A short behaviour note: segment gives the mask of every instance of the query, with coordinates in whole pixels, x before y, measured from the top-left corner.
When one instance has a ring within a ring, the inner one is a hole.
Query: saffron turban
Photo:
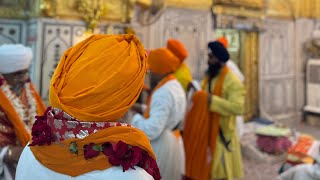
[[[174,73],[179,67],[180,65],[180,61],[171,51],[166,48],[160,48],[158,49],[152,50],[150,51],[149,60],[149,67],[150,71],[156,74],[163,75],[170,73]]]
[[[183,44],[179,41],[175,39],[169,39],[167,42],[167,48],[174,54],[178,57],[181,63],[181,64],[177,70],[176,69],[175,75],[177,79],[180,83],[184,89],[186,92],[188,84],[192,81],[192,76],[189,68],[187,64],[185,63],[184,62],[186,58],[188,55],[188,53],[186,49]]]
[[[135,36],[126,34],[127,35],[94,35],[68,49],[63,55],[50,83],[50,102],[51,106],[61,109],[72,116],[82,121],[103,121],[107,122],[119,120],[135,102],[139,96],[144,84],[144,77],[146,73],[147,59],[146,53],[143,46]]]
[[[221,37],[218,39],[216,40],[221,43],[227,50],[228,46],[228,41],[225,37]]]
[[[31,48],[25,46],[21,44],[5,44],[0,46],[0,73],[5,74],[16,72],[22,70],[28,69],[31,63],[32,57],[33,57]]]
[[[187,58],[188,54],[188,53],[186,49],[183,44],[179,41],[175,39],[169,39],[167,42],[167,48],[174,54],[178,57],[181,62],[182,62]]]

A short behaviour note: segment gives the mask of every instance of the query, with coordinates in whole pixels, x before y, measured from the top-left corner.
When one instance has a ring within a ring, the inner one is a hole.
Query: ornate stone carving
[[[221,14],[218,14],[216,17],[216,25],[218,28],[227,29],[238,29],[242,30],[259,31],[263,29],[264,27],[263,21],[262,18],[246,18],[233,16]]]
[[[52,15],[55,17],[77,19],[81,19],[85,16],[94,16],[101,15],[101,19],[103,20],[120,21],[124,22],[128,21],[130,13],[129,11],[132,11],[134,1],[114,0],[58,0],[47,0],[48,5],[45,7],[56,7],[47,9],[47,14]],[[91,12],[87,14],[90,9],[90,7],[100,12]],[[107,9],[108,13],[101,13],[105,10],[103,9]],[[79,8],[82,9],[80,13]],[[95,18],[93,17],[87,17],[90,18]]]
[[[78,11],[84,14],[83,18],[87,24],[87,29],[92,32],[97,26],[98,23],[101,17],[105,15],[107,11],[107,6],[100,1],[94,2],[96,1],[80,0],[78,2]]]
[[[203,9],[205,10],[209,8],[212,4],[212,0],[166,0],[166,4],[169,6],[174,7],[178,7],[192,9]]]
[[[239,0],[235,1],[233,0],[214,0],[214,4],[219,4],[235,6],[240,6],[254,8],[262,9],[264,8],[264,4],[265,4],[264,0]]]
[[[266,15],[269,17],[282,18],[289,18],[294,19],[295,17],[295,3],[290,0],[268,0],[267,3]]]
[[[25,43],[25,32],[26,34],[25,27],[25,22],[17,20],[0,20],[0,44],[12,44],[21,43]]]

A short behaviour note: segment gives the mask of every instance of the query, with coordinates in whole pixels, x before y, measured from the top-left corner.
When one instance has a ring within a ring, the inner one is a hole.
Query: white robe
[[[105,170],[99,170],[93,171],[74,177],[52,171],[41,164],[34,156],[32,152],[28,146],[26,146],[21,154],[17,168],[16,175],[16,180],[67,180],[71,179],[78,180],[87,180],[91,179],[98,180],[153,180],[153,177],[150,175],[143,169],[139,167],[135,167],[136,170],[130,169],[127,171],[123,172],[122,167],[116,166],[109,168]]]
[[[147,120],[142,115],[137,114],[133,117],[132,124],[135,127],[140,129],[146,133],[149,138],[151,142],[152,147],[156,155],[158,166],[159,166],[161,175],[163,180],[180,180],[182,175],[185,174],[185,159],[183,143],[181,136],[179,139],[173,135],[172,131],[183,119],[185,114],[186,108],[186,96],[184,91],[180,83],[176,80],[171,80],[155,91],[153,95],[151,101],[150,116]]]
[[[299,165],[295,166],[284,172],[278,177],[277,176],[277,180],[319,180],[320,178],[320,165],[318,164],[312,164],[314,165],[308,164],[301,164],[303,165]]]

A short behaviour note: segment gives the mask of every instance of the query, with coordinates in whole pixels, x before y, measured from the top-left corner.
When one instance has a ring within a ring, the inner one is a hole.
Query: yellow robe
[[[220,115],[219,118],[220,126],[225,136],[226,140],[232,140],[229,146],[232,151],[230,152],[225,148],[219,135],[216,147],[213,156],[213,160],[211,170],[211,178],[216,179],[226,179],[241,178],[243,175],[243,169],[242,164],[241,151],[239,142],[236,130],[236,115],[241,115],[244,110],[244,103],[245,89],[243,85],[237,77],[230,71],[229,71],[225,78],[222,89],[222,97],[214,96],[213,94],[211,98],[210,111],[216,112]],[[212,90],[215,86],[217,82],[218,76],[211,80],[211,88],[210,93]],[[205,90],[209,89],[206,85]]]

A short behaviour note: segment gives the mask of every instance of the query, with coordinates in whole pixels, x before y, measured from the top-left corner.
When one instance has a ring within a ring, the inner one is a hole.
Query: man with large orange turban
[[[127,124],[118,122],[136,101],[142,89],[146,71],[147,61],[146,54],[143,46],[134,35],[94,35],[68,49],[63,55],[50,83],[50,106],[42,116],[37,116],[32,129],[32,141],[24,150],[19,161],[16,179],[44,179],[48,180],[67,179],[126,179],[130,180],[145,179],[161,179],[154,154],[147,136],[142,131]]]
[[[169,50],[165,48],[159,48],[161,49],[151,50],[149,57],[149,61],[150,77],[152,93],[147,103],[147,108],[143,116],[139,114],[137,114],[133,117],[132,124],[136,127],[144,131],[149,138],[156,155],[162,177],[166,180],[181,180],[185,168],[184,157],[184,150],[182,140],[179,134],[174,134],[173,131],[177,129],[184,117],[186,106],[186,99],[185,92],[173,73],[176,71],[180,64],[180,60]]]

